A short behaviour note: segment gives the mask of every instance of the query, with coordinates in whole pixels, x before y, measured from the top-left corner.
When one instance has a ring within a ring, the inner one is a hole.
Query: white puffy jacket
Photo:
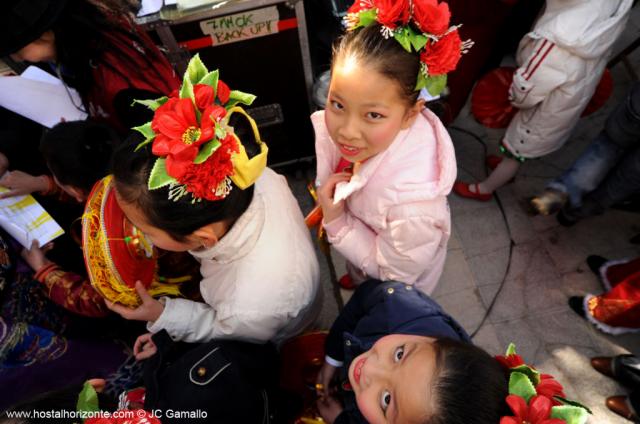
[[[532,31],[521,40],[517,54],[517,61],[520,67],[516,71],[510,91],[512,104],[520,109],[511,122],[505,134],[504,146],[515,155],[526,158],[540,157],[558,149],[566,142],[585,107],[591,98],[600,79],[610,55],[612,45],[624,29],[633,0],[547,0],[544,11],[537,21]]]

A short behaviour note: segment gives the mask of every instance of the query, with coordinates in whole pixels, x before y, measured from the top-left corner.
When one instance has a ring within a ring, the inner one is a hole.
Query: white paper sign
[[[0,199],[0,226],[16,240],[22,244],[25,248],[30,248],[33,240],[37,240],[40,246],[44,246],[45,244],[63,234],[64,231],[42,206],[30,195],[24,195]],[[5,187],[0,187],[0,192],[8,191]]]
[[[214,45],[227,44],[244,40],[270,35],[278,32],[279,13],[276,6],[270,6],[265,8],[247,11],[232,15],[211,18],[200,22],[200,26],[204,34],[210,35]]]
[[[64,120],[69,121],[84,120],[88,116],[76,106],[82,106],[82,102],[78,93],[70,87],[65,87],[62,81],[36,67],[28,67],[21,76],[8,76],[0,77],[0,106],[12,111],[49,128]]]

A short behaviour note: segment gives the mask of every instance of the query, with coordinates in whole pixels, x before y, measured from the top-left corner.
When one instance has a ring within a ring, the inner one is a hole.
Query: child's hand
[[[52,263],[51,261],[46,258],[45,254],[54,247],[52,242],[46,244],[41,249],[37,240],[34,240],[31,245],[31,248],[29,249],[24,248],[21,253],[21,256],[34,271],[37,272],[42,268]]]
[[[162,313],[164,309],[164,305],[157,300],[151,297],[140,281],[137,281],[135,287],[138,294],[142,301],[141,305],[134,309],[129,308],[122,305],[105,300],[105,303],[109,309],[120,315],[124,318],[130,320],[151,321],[156,321]]]
[[[0,153],[0,176],[1,176],[8,170],[9,166],[9,161],[7,157],[2,153]]]
[[[342,172],[331,175],[327,180],[317,191],[318,197],[318,201],[322,209],[324,222],[328,223],[341,216],[344,212],[344,201],[341,201],[334,205],[334,193],[336,185],[341,182],[347,182],[351,177],[351,173]]]
[[[331,396],[329,397],[324,397],[317,400],[316,405],[320,414],[324,420],[327,424],[332,424],[335,420],[343,411],[343,407],[337,399]]]
[[[0,199],[21,195],[31,194],[31,193],[48,190],[49,184],[47,177],[43,175],[36,177],[21,171],[10,171],[3,176],[0,180],[0,185],[10,190],[0,194]]]
[[[318,374],[316,381],[316,392],[321,398],[330,396],[329,390],[331,381],[336,371],[336,367],[333,366],[326,362],[324,362]]]
[[[134,347],[134,353],[136,360],[140,361],[148,358],[152,356],[157,352],[157,348],[152,339],[153,333],[147,333],[138,337],[135,342]]]

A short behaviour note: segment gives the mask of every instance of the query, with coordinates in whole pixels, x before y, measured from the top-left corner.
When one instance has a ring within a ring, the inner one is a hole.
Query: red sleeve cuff
[[[34,276],[34,278],[38,281],[42,283],[45,283],[47,276],[52,272],[59,269],[58,265],[54,263],[51,263],[47,265],[38,270]]]

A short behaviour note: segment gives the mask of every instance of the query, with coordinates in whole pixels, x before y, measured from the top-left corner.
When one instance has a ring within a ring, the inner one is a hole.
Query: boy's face
[[[370,350],[360,355],[352,361],[348,373],[349,381],[354,391],[359,409],[368,422],[373,424],[386,423],[410,423],[424,421],[431,414],[431,387],[436,377],[436,352],[433,346],[434,339],[428,337],[408,335],[392,334],[379,339]]]

